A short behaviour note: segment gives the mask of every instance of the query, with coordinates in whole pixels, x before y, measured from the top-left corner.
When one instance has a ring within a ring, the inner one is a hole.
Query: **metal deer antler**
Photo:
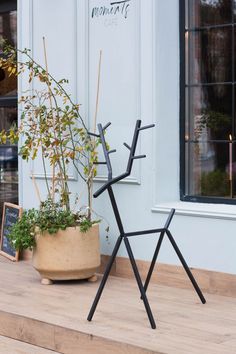
[[[163,228],[131,232],[125,232],[123,226],[119,211],[113,191],[112,185],[130,175],[132,170],[134,160],[147,157],[144,155],[135,155],[139,135],[142,130],[153,128],[154,124],[141,127],[141,120],[137,120],[135,127],[131,147],[126,143],[123,145],[130,151],[126,171],[116,177],[113,177],[112,172],[112,167],[109,155],[117,150],[108,150],[104,134],[105,130],[112,124],[108,122],[104,127],[100,124],[98,124],[98,134],[91,133],[89,134],[101,138],[101,142],[105,159],[103,162],[98,162],[98,164],[106,164],[108,172],[108,179],[106,183],[94,193],[95,199],[107,189],[120,234],[117,239],[115,246],[106,268],[104,274],[87,319],[91,321],[102,293],[111,270],[114,261],[122,241],[124,241],[132,267],[141,295],[151,326],[154,330],[156,326],[149,303],[147,298],[146,293],[154,268],[159,252],[163,239],[166,234],[177,254],[198,295],[204,304],[206,301],[192,274],[179,249],[172,235],[169,230],[169,226],[176,210],[172,208],[166,222]],[[147,277],[144,285],[143,285],[137,266],[128,238],[132,236],[136,236],[155,233],[160,234]]]
[[[98,162],[98,164],[106,164],[108,171],[108,181],[98,190],[94,194],[95,199],[102,193],[115,183],[125,178],[131,174],[134,159],[146,158],[146,155],[141,155],[135,156],[136,149],[140,131],[146,129],[152,128],[155,126],[154,124],[142,127],[141,126],[141,120],[137,120],[132,141],[131,148],[128,144],[124,143],[124,145],[130,152],[127,165],[126,171],[120,175],[112,179],[112,168],[109,155],[117,150],[107,150],[107,145],[105,139],[104,132],[111,124],[109,121],[103,128],[101,124],[98,124],[98,132],[100,133],[95,136],[100,137],[104,155],[105,159],[105,162]],[[92,133],[88,133],[91,135],[96,135]]]

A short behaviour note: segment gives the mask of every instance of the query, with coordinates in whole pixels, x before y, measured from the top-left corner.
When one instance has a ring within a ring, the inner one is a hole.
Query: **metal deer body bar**
[[[106,267],[105,271],[96,295],[89,313],[87,320],[91,321],[111,270],[113,264],[120,246],[123,240],[125,245],[139,290],[152,328],[155,329],[156,325],[153,316],[147,297],[146,293],[154,268],[160,249],[164,236],[167,236],[182,264],[202,303],[206,302],[204,297],[186,262],[179,249],[169,229],[170,224],[175,212],[175,209],[171,209],[164,227],[155,229],[131,232],[125,232],[123,226],[119,211],[113,191],[112,186],[115,183],[125,178],[131,174],[134,160],[147,157],[144,155],[135,155],[139,135],[142,130],[148,129],[154,127],[154,124],[141,127],[141,120],[137,120],[135,127],[131,146],[125,143],[123,144],[130,152],[127,165],[126,172],[118,176],[113,178],[112,173],[112,166],[110,160],[110,154],[117,150],[108,150],[104,135],[105,130],[109,127],[111,123],[106,124],[103,128],[102,124],[98,124],[98,134],[89,133],[101,139],[101,142],[105,159],[105,162],[98,162],[98,164],[106,164],[108,171],[108,180],[103,186],[94,193],[94,198],[98,197],[102,193],[107,190],[109,195],[112,207],[120,234],[117,239],[114,249]],[[129,237],[142,235],[146,235],[148,234],[159,234],[159,238],[157,244],[144,285],[143,285],[131,247],[129,240]]]

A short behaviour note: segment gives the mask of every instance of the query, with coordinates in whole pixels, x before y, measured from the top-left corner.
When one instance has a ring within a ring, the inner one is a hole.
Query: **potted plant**
[[[15,143],[21,139],[19,154],[22,159],[26,161],[34,160],[40,157],[43,163],[44,176],[47,192],[47,197],[43,202],[34,175],[32,179],[40,204],[39,210],[31,209],[23,212],[23,216],[14,226],[11,230],[9,237],[15,248],[20,250],[29,248],[33,250],[33,265],[41,274],[43,283],[49,283],[53,280],[75,279],[88,278],[94,279],[93,275],[100,264],[99,237],[97,221],[92,221],[92,191],[93,179],[96,174],[97,148],[99,141],[95,136],[90,137],[85,123],[80,114],[80,105],[73,102],[65,87],[69,80],[64,79],[58,80],[48,72],[46,53],[44,46],[45,63],[44,67],[33,59],[28,49],[18,50],[6,45],[3,54],[0,59],[0,66],[3,70],[7,70],[9,75],[28,75],[29,83],[33,80],[39,80],[40,88],[27,93],[20,98],[20,102],[23,107],[19,127],[13,126],[7,131],[0,131],[0,143],[4,144],[8,142]],[[79,197],[71,194],[68,175],[68,168],[71,163],[87,188],[87,208],[79,207]],[[51,171],[51,176],[49,179],[46,167],[48,160]],[[71,207],[72,196],[76,201],[76,208]]]

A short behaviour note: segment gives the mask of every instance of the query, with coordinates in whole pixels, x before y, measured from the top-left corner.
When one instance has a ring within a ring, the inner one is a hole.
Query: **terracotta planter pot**
[[[65,230],[61,230],[53,236],[47,233],[36,235],[36,246],[33,251],[33,266],[41,275],[43,284],[50,284],[54,280],[90,279],[95,280],[94,275],[100,264],[99,225],[96,224],[85,233],[81,233],[79,227],[70,227]]]

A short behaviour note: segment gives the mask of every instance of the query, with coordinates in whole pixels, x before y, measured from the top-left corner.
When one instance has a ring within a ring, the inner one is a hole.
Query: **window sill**
[[[177,216],[178,215],[192,216],[219,219],[236,220],[236,205],[217,204],[213,204],[197,203],[177,201],[171,202],[166,202],[155,205],[151,210],[154,212],[165,213],[169,213],[171,208],[175,208]]]

